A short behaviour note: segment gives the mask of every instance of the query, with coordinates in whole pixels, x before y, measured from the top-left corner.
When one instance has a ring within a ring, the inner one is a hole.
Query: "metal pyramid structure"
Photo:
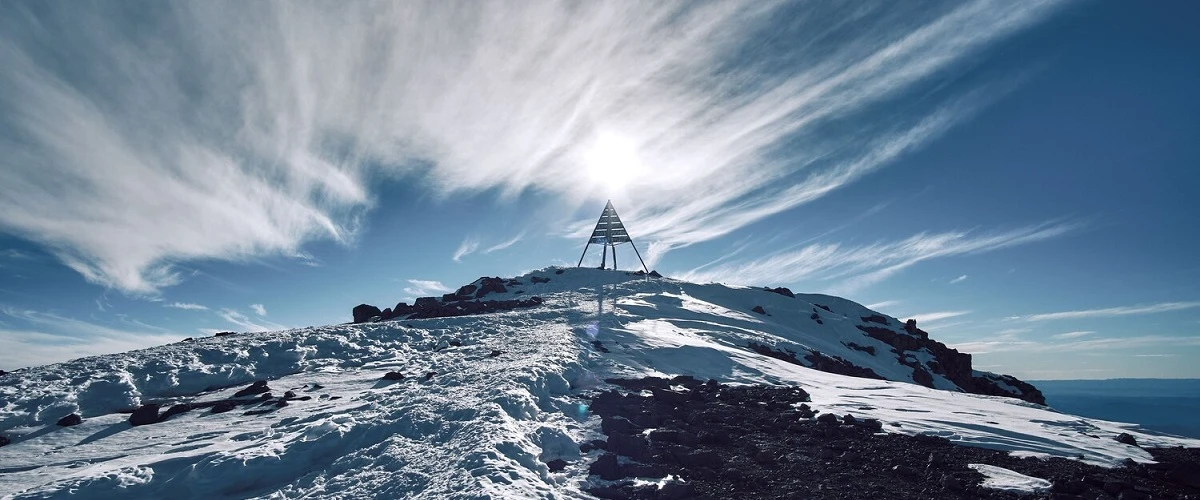
[[[646,272],[649,272],[626,229],[609,199],[591,236],[586,245],[577,267],[581,266],[587,251],[591,244],[599,244],[603,245],[602,261],[600,266],[601,270],[605,268],[608,248],[612,247],[613,261],[613,269],[616,269],[616,245],[626,243],[630,244]]]

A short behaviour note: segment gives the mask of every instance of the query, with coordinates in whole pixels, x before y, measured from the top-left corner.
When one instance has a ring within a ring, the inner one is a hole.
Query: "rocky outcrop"
[[[366,304],[361,304],[353,308],[352,312],[353,318],[353,323],[358,324],[370,321],[374,317],[379,316],[383,313],[380,309],[372,305]]]
[[[1013,397],[1039,404],[1045,404],[1045,399],[1041,392],[1029,384],[1009,376],[991,376],[981,375],[972,369],[972,358],[970,354],[960,352],[928,337],[927,333],[917,328],[915,319],[908,321],[900,331],[894,330],[887,318],[879,315],[873,315],[860,318],[865,323],[856,327],[872,338],[879,340],[892,347],[899,363],[912,367],[914,382],[933,388],[933,378],[930,372],[940,374],[966,392],[978,394]],[[907,356],[908,351],[926,351],[933,356],[934,362],[923,366]]]
[[[942,437],[880,432],[886,423],[853,415],[815,414],[808,407],[809,395],[800,388],[785,386],[729,386],[710,381],[703,383],[690,377],[607,380],[621,389],[595,393],[588,409],[599,417],[606,440],[585,442],[578,445],[594,481],[587,491],[598,498],[652,499],[665,498],[755,498],[896,499],[926,498],[967,499],[1015,499],[1031,497],[982,487],[983,476],[970,464],[987,464],[1050,481],[1053,487],[1038,498],[1192,498],[1200,487],[1200,450],[1179,448],[1148,450],[1159,464],[1129,464],[1111,469],[1063,458],[1015,457],[1004,451],[957,445]]]

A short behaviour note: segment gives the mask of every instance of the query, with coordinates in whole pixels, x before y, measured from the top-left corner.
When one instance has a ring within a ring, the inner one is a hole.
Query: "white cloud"
[[[171,333],[164,329],[139,323],[131,324],[129,330],[109,327],[48,313],[10,308],[1,308],[0,313],[30,324],[30,328],[0,328],[0,369],[9,370],[20,367],[35,366],[66,361],[82,357],[117,353],[180,341],[182,336]]]
[[[836,294],[850,293],[885,279],[913,265],[931,259],[982,253],[1045,240],[1060,236],[1078,227],[1076,224],[1057,221],[999,232],[975,233],[967,231],[956,231],[932,234],[921,233],[901,241],[883,242],[862,246],[848,247],[834,243],[816,243],[799,248],[780,251],[762,258],[727,263],[685,273],[681,278],[698,282],[714,281],[739,284],[751,284],[808,281],[827,282],[828,292]]]
[[[1043,321],[1096,318],[1136,315],[1154,314],[1195,308],[1200,307],[1200,300],[1190,302],[1171,302],[1148,305],[1127,306],[1098,309],[1082,310],[1038,314],[1022,317],[1026,321]]]
[[[622,215],[636,220],[651,264],[666,251],[709,239],[837,190],[936,137],[991,98],[998,86],[951,93],[940,87],[962,60],[1053,13],[1059,1],[996,2],[977,0],[919,9],[903,1],[863,8],[835,3],[797,6],[789,2],[428,2],[388,3],[169,3],[131,19],[115,4],[98,3],[53,7],[0,18],[0,150],[0,228],[44,244],[92,283],[146,295],[183,280],[176,263],[209,259],[242,260],[270,254],[303,257],[303,245],[314,240],[354,241],[362,214],[375,203],[368,178],[410,176],[442,193],[494,191],[509,198],[529,189],[556,195],[575,207],[604,189],[591,172],[600,138],[615,137],[629,145],[630,172],[614,198],[629,200]],[[757,52],[770,22],[785,18],[800,38]],[[879,106],[903,98],[910,91],[923,97],[906,101],[909,115],[867,120]]]
[[[208,307],[200,304],[190,303],[176,302],[165,304],[164,303],[164,307],[180,309],[187,310],[208,310]]]
[[[258,320],[254,320],[242,313],[233,309],[224,308],[216,312],[219,317],[239,327],[244,331],[249,332],[261,332],[287,329],[286,326],[266,321]]]
[[[1073,339],[1082,337],[1096,333],[1092,331],[1073,331],[1057,334],[1051,335],[1050,338],[1057,339]]]
[[[452,260],[459,262],[462,258],[475,252],[480,245],[478,240],[473,237],[466,237],[460,244],[452,256]]]
[[[489,254],[501,250],[506,249],[510,247],[520,241],[526,233],[522,232],[510,239],[499,243],[487,248],[482,252],[485,254]]]
[[[266,317],[267,313],[264,305],[260,304],[251,304],[250,307],[257,315]]]
[[[880,302],[871,304],[864,306],[869,309],[878,311],[883,308],[891,307],[897,305],[901,303],[901,301],[895,300],[888,300]]]
[[[950,284],[955,284],[960,283],[968,279],[968,275],[965,275],[965,274],[960,276],[949,281]]]
[[[919,326],[926,323],[932,323],[938,321],[970,314],[972,311],[945,311],[941,312],[936,312],[919,314],[908,316],[908,318],[916,319]]]
[[[1107,351],[1136,348],[1155,347],[1181,347],[1200,346],[1200,336],[1181,337],[1158,335],[1132,335],[1127,337],[1091,338],[1084,340],[1076,340],[1068,338],[1066,342],[1047,342],[1028,340],[1005,339],[956,343],[950,346],[961,351],[977,354],[1001,352],[1026,352],[1030,353]]]
[[[408,279],[410,286],[402,290],[411,297],[417,297],[439,295],[452,291],[453,290],[439,281],[429,280]]]

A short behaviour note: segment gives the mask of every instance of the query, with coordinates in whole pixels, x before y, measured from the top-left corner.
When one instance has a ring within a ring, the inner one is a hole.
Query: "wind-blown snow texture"
[[[13,441],[0,449],[0,492],[19,498],[87,497],[108,498],[232,496],[243,497],[581,497],[589,478],[577,444],[600,437],[597,418],[587,412],[585,395],[607,378],[686,375],[735,383],[799,385],[811,393],[815,410],[882,419],[886,432],[935,434],[964,444],[1032,454],[1080,457],[1089,462],[1112,466],[1127,458],[1148,463],[1150,454],[1112,439],[1120,432],[1130,433],[1144,446],[1200,446],[1200,442],[1141,431],[1137,426],[1076,417],[1016,399],[933,389],[912,384],[912,369],[891,358],[849,348],[846,341],[888,352],[888,347],[860,331],[861,317],[877,314],[846,299],[801,294],[793,298],[756,289],[697,284],[591,269],[549,269],[516,278],[523,283],[494,298],[543,297],[543,306],[485,315],[332,326],[212,338],[16,371],[0,378],[0,432]],[[247,407],[219,414],[199,409],[157,424],[131,427],[123,411],[147,402],[206,401],[228,397],[255,379],[268,379],[272,390],[314,397],[259,415],[244,415]],[[809,348],[842,357],[892,380],[855,378],[818,371],[750,351],[749,341],[804,353]],[[59,428],[53,422],[75,411],[85,418],[81,425]],[[815,301],[829,308],[820,325],[809,318]],[[564,471],[552,473],[544,463],[560,457],[569,463]],[[955,384],[935,374],[933,386],[955,390]],[[404,372],[405,381],[380,380],[387,371]],[[551,278],[549,283],[532,283],[532,276]],[[749,312],[760,304],[770,316]]]

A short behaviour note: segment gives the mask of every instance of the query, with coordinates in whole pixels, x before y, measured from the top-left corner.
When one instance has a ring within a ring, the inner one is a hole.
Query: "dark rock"
[[[620,433],[614,433],[609,435],[607,451],[619,455],[625,456],[638,461],[644,461],[650,459],[650,449],[648,441],[640,436]]]
[[[550,278],[544,278],[542,277],[534,276],[530,278],[531,282],[536,284],[541,283],[546,283],[550,282]]]
[[[767,291],[778,294],[793,298],[795,297],[794,293],[789,289],[785,287],[779,287],[774,289],[766,288]]]
[[[394,371],[389,371],[383,375],[382,380],[396,381],[402,380],[406,377],[402,373]]]
[[[619,467],[620,475],[623,477],[646,478],[662,478],[667,476],[667,472],[661,467],[650,465],[634,464],[624,464]]]
[[[0,447],[6,446],[7,445],[11,443],[11,439],[3,435],[0,435]]]
[[[835,414],[829,413],[823,413],[818,416],[817,419],[818,422],[826,424],[838,424],[838,419]]]
[[[373,317],[381,315],[382,311],[375,306],[367,304],[361,304],[353,308],[352,313],[353,319],[353,323],[358,324],[368,322]]]
[[[190,337],[186,337],[188,338],[184,338],[181,342],[190,342],[194,341],[194,338]],[[4,372],[0,371],[0,375],[3,375],[3,373]]]
[[[597,475],[604,480],[615,480],[621,478],[619,465],[616,454],[611,453],[603,453],[589,468],[589,475]]]
[[[159,416],[160,404],[149,403],[140,407],[133,412],[129,418],[129,422],[134,426],[147,425],[159,422]]]
[[[438,373],[435,371],[430,371],[425,374],[424,379],[427,381],[433,378]]]
[[[656,498],[663,500],[679,500],[693,498],[697,497],[694,485],[689,483],[670,482],[665,484],[658,490]]]
[[[448,343],[449,346],[454,347],[462,347],[463,345],[462,341],[456,340],[450,340]]]
[[[549,472],[555,473],[564,470],[569,463],[562,459],[554,459],[546,462]]]
[[[385,321],[394,318],[394,314],[392,308],[385,308],[379,315],[381,320]]]
[[[914,382],[923,386],[933,388],[933,378],[931,374],[918,366],[919,367],[914,368],[912,376]]]
[[[606,348],[602,342],[598,340],[594,340],[592,343],[593,347],[597,350],[604,353],[608,353],[611,351]]]
[[[815,320],[820,320],[820,316],[818,313],[814,312],[810,315],[810,319]]]
[[[564,273],[564,270],[560,269],[555,271],[555,274],[560,275]]]
[[[686,467],[693,468],[706,468],[717,469],[722,465],[723,461],[717,452],[710,450],[704,450],[700,451],[694,451],[677,457],[680,464]]]
[[[295,392],[290,390],[284,393],[283,398],[286,399],[293,399],[297,396]]]
[[[1131,435],[1127,433],[1121,433],[1114,439],[1117,441],[1124,444],[1134,446],[1138,446],[1136,439]]]
[[[825,310],[828,312],[832,312],[830,308],[827,306],[819,304],[815,304],[815,302],[813,305],[818,308]]]
[[[634,425],[628,418],[621,416],[616,416],[603,419],[601,423],[602,430],[606,435],[618,434],[630,434],[642,431],[641,429]]]
[[[912,335],[917,335],[918,328],[917,327],[917,323],[915,319],[908,319],[903,329],[908,333]]]
[[[854,416],[850,414],[847,414],[843,416],[843,422],[848,425],[854,425],[858,423],[858,421]]]
[[[4,376],[8,374],[9,373],[3,370],[0,370],[0,376]]]
[[[229,336],[236,335],[236,332],[224,331],[222,332],[218,332],[214,334],[214,337],[224,337]]]
[[[193,408],[192,404],[186,403],[173,405],[169,408],[159,417],[159,421],[165,421],[173,416],[191,411]]]
[[[756,313],[761,314],[766,314],[766,313],[765,309],[761,306],[759,305],[755,305],[751,310]]]
[[[876,323],[887,326],[889,323],[887,318],[881,315],[877,314],[861,317],[862,322],[869,322]]]
[[[503,354],[503,351],[494,349],[490,352],[489,357],[494,358],[499,356]]]
[[[507,291],[504,280],[500,278],[495,278],[483,277],[478,280],[479,284],[479,288],[475,294],[475,298],[481,298],[488,294],[493,292],[498,293],[506,293]]]
[[[55,424],[59,426],[66,427],[78,425],[83,422],[82,417],[77,414],[73,413],[59,419]]]
[[[249,386],[239,391],[234,394],[234,398],[266,393],[270,391],[266,380],[257,380]]]
[[[660,274],[655,270],[651,270],[648,274],[648,276],[656,278],[660,278],[663,276]]]
[[[259,395],[259,399],[262,400],[268,400],[273,398],[274,397],[272,393],[271,392],[267,392]]]
[[[605,486],[603,487],[591,488],[586,491],[592,495],[598,498],[606,500],[627,500],[631,498],[631,495],[619,487],[611,486]]]
[[[580,452],[585,454],[590,452],[596,449],[591,442],[580,443],[579,448]]]
[[[273,404],[278,408],[280,408],[285,407],[289,405],[288,401],[282,399],[277,401]]]
[[[236,404],[231,401],[219,401],[212,406],[211,413],[224,413],[232,410],[236,408]]]

